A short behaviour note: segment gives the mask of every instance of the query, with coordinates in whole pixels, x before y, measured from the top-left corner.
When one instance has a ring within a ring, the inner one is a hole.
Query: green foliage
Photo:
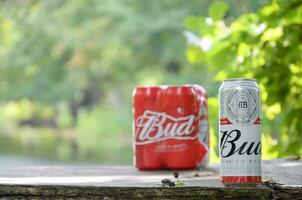
[[[184,68],[186,60],[184,55],[185,39],[182,35],[182,27],[181,22],[188,15],[196,13],[205,3],[195,0],[191,0],[189,4],[180,0],[174,1],[163,0],[159,3],[154,1],[142,2],[138,0],[130,0],[122,1],[118,0],[90,1],[65,1],[56,0],[52,1],[29,1],[21,4],[22,8],[14,2],[2,1],[0,32],[1,49],[0,54],[1,89],[0,87],[1,98],[5,100],[17,100],[23,98],[48,104],[52,104],[64,101],[83,101],[85,90],[89,90],[92,86],[106,96],[111,94],[105,90],[109,87],[123,93],[126,87],[128,92],[137,84],[146,84],[138,75],[150,67],[164,75],[172,72],[175,76]],[[120,89],[119,84],[123,84],[125,88]]]
[[[194,17],[187,18],[187,28],[200,36],[201,41],[206,37],[211,43],[211,48],[207,50],[197,47],[193,45],[188,48],[187,53],[188,59],[193,63],[198,64],[207,65],[209,69],[216,73],[215,80],[220,81],[228,77],[238,77],[257,78],[259,84],[262,91],[263,113],[263,132],[271,142],[270,147],[267,152],[277,152],[278,156],[297,155],[302,155],[302,124],[300,121],[302,117],[302,40],[302,2],[298,0],[285,1],[279,0],[266,5],[257,12],[244,14],[240,16],[230,24],[226,24],[222,19],[224,15],[226,7],[221,3],[215,3],[210,7],[209,12],[212,22],[210,23],[205,23],[206,18]],[[219,10],[219,7],[223,8],[220,11],[215,14],[215,10]]]
[[[213,72],[209,72],[205,66],[212,60],[211,68],[217,67],[216,79],[226,77],[227,73],[219,69],[231,60],[235,54],[221,46],[214,51],[210,50],[215,58],[220,56],[222,60],[210,59],[211,55],[200,51],[200,47],[190,48],[187,52],[188,59],[194,64],[186,63],[186,40],[183,34],[184,28],[182,22],[194,32],[203,36],[207,48],[216,46],[223,39],[217,35],[227,29],[221,20],[223,19],[228,23],[244,12],[253,11],[266,0],[242,1],[225,0],[229,6],[221,1],[214,2],[208,13],[212,18],[194,16],[206,13],[211,2],[207,0],[164,0],[160,1],[124,0],[80,0],[64,1],[60,0],[42,1],[31,0],[21,1],[0,1],[0,2],[0,117],[1,139],[0,152],[13,152],[50,159],[71,160],[100,160],[104,162],[131,162],[131,110],[132,90],[136,85],[182,84],[201,84],[207,89],[210,97],[209,108],[212,117],[210,121],[212,131],[217,125],[217,103],[214,97],[217,93],[219,83],[213,83]],[[249,19],[248,17],[234,25],[234,29],[244,30]],[[276,117],[279,104],[273,104],[270,108],[270,117]],[[17,126],[23,121],[34,121],[38,127]],[[299,16],[292,12],[293,17],[283,22],[292,23],[299,20]],[[245,45],[241,45],[240,52],[244,55],[249,49],[247,41]],[[217,136],[213,135],[211,142],[212,146],[217,146]],[[300,72],[294,64],[291,68],[296,74]],[[264,123],[271,123],[273,128],[277,122],[269,120]],[[263,39],[280,30],[274,29]],[[222,42],[226,48],[230,42]],[[273,12],[269,9],[265,13]],[[215,153],[213,148],[210,153]],[[236,37],[242,37],[238,33]],[[212,156],[212,160],[218,159]]]
[[[131,154],[132,150],[131,111],[132,91],[136,85],[176,84],[194,83],[206,85],[212,77],[205,69],[198,68],[194,71],[187,65],[185,54],[186,40],[183,36],[183,29],[182,22],[186,16],[206,12],[208,1],[192,0],[187,1],[177,0],[173,1],[167,0],[160,1],[122,0],[85,1],[81,0],[65,1],[58,0],[46,1],[30,1],[0,1],[0,95],[1,99],[0,116],[1,135],[11,135],[1,140],[10,144],[14,140],[21,150],[16,148],[17,154],[23,150],[29,154],[37,155],[36,151],[50,153],[49,148],[54,148],[49,157],[57,155],[59,159],[100,160],[110,162],[132,162]],[[49,137],[50,133],[44,130],[54,129],[51,134],[63,134],[61,139],[67,142],[55,148],[56,136]],[[30,129],[28,122],[25,127],[17,125],[24,121],[33,122],[38,126]],[[25,144],[29,137],[34,149],[29,148]],[[3,146],[4,150],[0,146],[0,153],[14,148],[7,148]],[[200,79],[199,73],[207,74],[206,78]],[[48,126],[51,121],[51,127],[41,128],[46,125]]]
[[[210,7],[209,8],[208,14],[210,18],[211,17],[214,20],[219,20],[223,19],[224,15],[225,16],[227,9],[228,11],[228,6],[225,2],[221,1],[217,1],[213,3],[212,3]]]
[[[89,111],[85,111],[81,112],[79,118],[79,122],[76,128],[78,133],[77,136],[79,147],[81,150],[79,157],[91,160],[105,160],[108,162],[117,162],[130,163],[132,160],[132,136],[131,131],[132,123],[132,117],[130,109],[117,108],[113,108],[109,109],[103,106],[99,106],[88,112]]]

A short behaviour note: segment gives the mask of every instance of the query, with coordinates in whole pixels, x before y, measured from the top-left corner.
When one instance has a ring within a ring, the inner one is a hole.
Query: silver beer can
[[[223,183],[228,184],[244,184],[249,183],[256,184],[261,182],[261,128],[260,113],[261,109],[260,94],[260,90],[255,79],[236,78],[238,79],[225,79],[219,89],[219,145],[220,167],[220,178]]]

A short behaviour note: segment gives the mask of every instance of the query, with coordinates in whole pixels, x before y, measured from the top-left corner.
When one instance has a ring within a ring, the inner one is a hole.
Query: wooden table
[[[79,165],[39,166],[28,166],[24,167],[20,166],[3,168],[0,172],[0,197],[9,198],[48,198],[52,199],[67,198],[87,198],[110,199],[135,199],[139,198],[146,199],[302,199],[302,160],[273,160],[271,161],[263,161],[263,168],[264,184],[254,187],[227,187],[220,183],[218,169],[218,165],[209,165],[209,167],[201,170],[181,171],[179,181],[185,182],[185,186],[169,187],[160,185],[162,179],[168,178],[174,181],[171,171],[155,171],[141,172],[130,166]]]

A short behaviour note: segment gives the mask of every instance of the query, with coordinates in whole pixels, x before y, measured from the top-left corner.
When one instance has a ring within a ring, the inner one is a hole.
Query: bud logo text
[[[197,138],[198,136],[197,132],[194,130],[194,126],[195,116],[193,115],[189,115],[185,117],[173,118],[175,117],[170,116],[163,112],[155,112],[146,110],[143,115],[137,118],[135,122],[135,132],[136,144],[146,144],[173,138],[183,140],[190,139],[192,140]]]
[[[219,131],[223,134],[220,140],[220,153],[221,157],[226,158],[231,156],[235,154],[242,155],[253,155],[251,154],[257,155],[261,154],[261,143],[260,141],[256,142],[251,142],[245,141],[240,144],[236,143],[240,138],[241,136],[241,131],[237,129],[233,129],[235,130],[227,131]]]

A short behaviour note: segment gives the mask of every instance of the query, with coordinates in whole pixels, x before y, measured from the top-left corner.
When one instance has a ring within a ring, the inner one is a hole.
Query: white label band
[[[235,125],[229,124],[231,125],[219,125],[219,138],[220,168],[220,176],[261,176],[261,132],[259,124],[254,124],[249,126]]]

